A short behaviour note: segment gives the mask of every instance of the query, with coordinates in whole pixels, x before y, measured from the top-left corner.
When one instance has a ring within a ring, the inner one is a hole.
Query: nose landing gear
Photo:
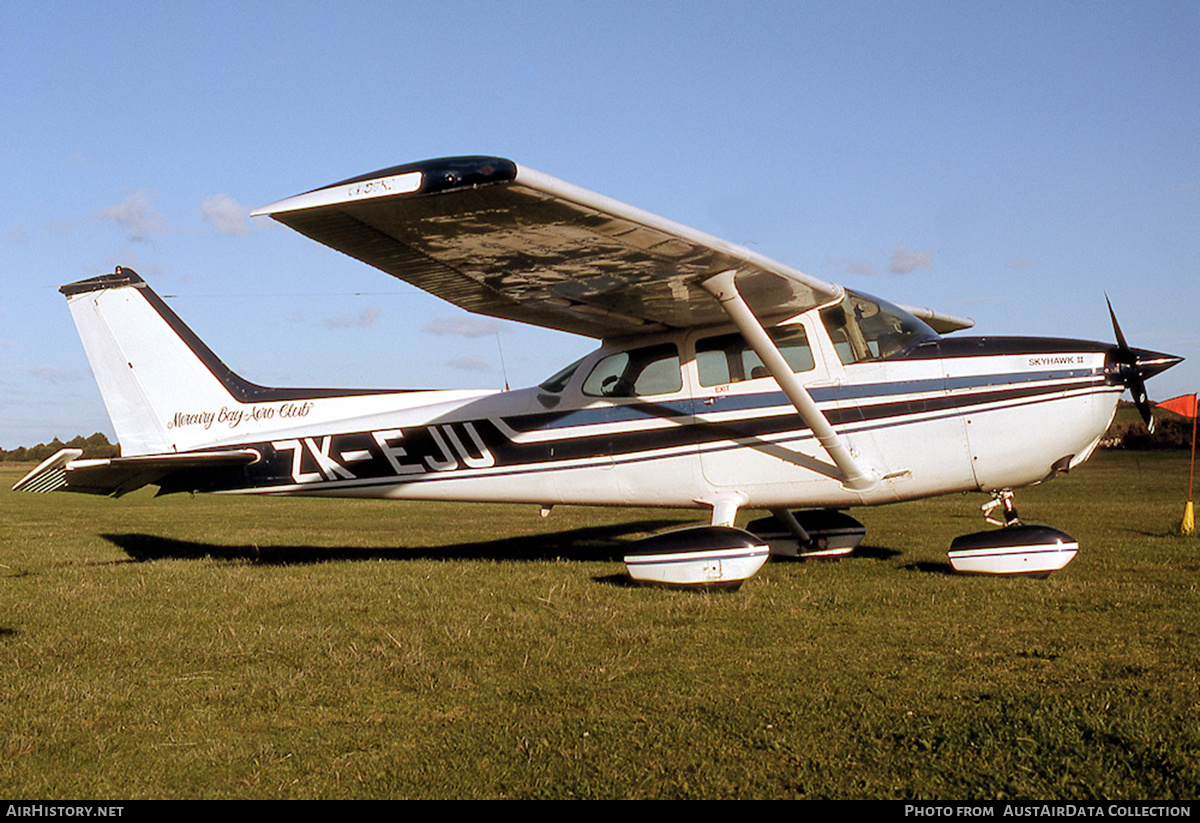
[[[992,499],[981,507],[986,521],[998,526],[1009,527],[1022,525],[1016,511],[1014,494],[1009,488],[992,492]],[[1002,509],[1004,520],[998,520],[991,516],[993,511],[998,507]]]
[[[1078,541],[1063,532],[1048,526],[1023,524],[1018,515],[1012,490],[1004,489],[992,492],[992,500],[981,507],[986,521],[1003,528],[962,535],[953,540],[948,556],[952,567],[955,571],[966,574],[1019,575],[1042,578],[1066,566],[1078,552]],[[1003,520],[993,517],[993,511],[1000,508]]]

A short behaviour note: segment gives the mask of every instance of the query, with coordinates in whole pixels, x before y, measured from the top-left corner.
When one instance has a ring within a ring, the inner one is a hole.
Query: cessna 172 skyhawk
[[[86,460],[66,449],[20,480],[15,489],[120,495],[152,483],[164,494],[179,491],[474,501],[711,508],[711,524],[648,538],[625,559],[634,578],[671,584],[736,586],[776,554],[848,553],[862,538],[863,526],[839,510],[970,490],[987,491],[1004,511],[1003,527],[957,539],[949,556],[960,571],[1045,574],[1068,563],[1078,546],[1063,532],[1019,523],[1010,489],[1040,482],[1084,462],[1095,448],[1127,386],[1148,419],[1144,379],[1180,361],[1176,357],[1128,348],[1113,316],[1118,345],[1055,339],[939,336],[972,326],[972,321],[925,309],[902,308],[802,273],[743,248],[497,157],[463,157],[425,161],[367,174],[275,203],[256,211],[472,312],[600,338],[602,347],[534,387],[506,392],[293,389],[259,387],[231,372],[133,271],[124,269],[63,287],[123,451],[119,459]],[[740,508],[769,509],[774,516],[733,529]]]

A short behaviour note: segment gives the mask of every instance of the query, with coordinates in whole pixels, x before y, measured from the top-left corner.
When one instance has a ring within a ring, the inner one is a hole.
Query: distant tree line
[[[1151,434],[1136,412],[1130,413],[1134,408],[1132,403],[1121,401],[1118,412],[1101,443],[1102,447],[1142,450],[1182,448],[1190,449],[1193,429],[1192,420],[1160,409],[1155,410],[1155,432]]]
[[[39,444],[31,448],[21,447],[11,450],[0,450],[0,462],[41,462],[63,448],[74,448],[83,449],[83,458],[102,458],[119,456],[120,450],[119,445],[111,444],[104,434],[97,432],[87,438],[79,436],[65,443],[56,438],[49,443]]]

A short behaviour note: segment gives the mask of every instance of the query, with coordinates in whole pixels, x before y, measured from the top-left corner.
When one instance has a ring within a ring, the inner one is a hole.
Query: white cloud
[[[870,276],[876,274],[876,269],[870,262],[863,260],[831,257],[826,260],[827,264],[833,266],[839,271],[845,274]]]
[[[66,379],[74,379],[78,376],[60,368],[49,366],[39,366],[37,367],[31,367],[26,370],[28,375],[41,382],[51,384],[57,384]]]
[[[325,326],[330,329],[347,328],[366,328],[373,324],[378,317],[380,313],[378,309],[371,307],[367,307],[355,316],[346,316],[327,318],[324,322]]]
[[[919,269],[933,267],[932,253],[908,248],[898,244],[892,252],[889,270],[897,274],[906,274]]]
[[[202,219],[211,225],[218,234],[230,236],[247,236],[251,234],[251,229],[248,221],[249,209],[239,203],[229,195],[221,193],[205,198],[201,206]]]
[[[457,369],[474,372],[492,372],[492,367],[488,362],[479,356],[467,356],[448,360],[447,365]]]
[[[452,318],[431,318],[423,328],[423,332],[439,335],[453,335],[471,338],[483,337],[495,334],[500,330],[500,326],[495,320],[479,317],[468,316]]]
[[[138,242],[169,233],[170,229],[165,219],[151,203],[157,194],[150,189],[139,189],[128,196],[121,203],[101,209],[97,214],[98,219],[119,225],[126,233],[131,242]]]
[[[58,236],[66,236],[72,234],[77,228],[76,224],[60,221],[48,221],[44,226],[45,231],[50,234]]]

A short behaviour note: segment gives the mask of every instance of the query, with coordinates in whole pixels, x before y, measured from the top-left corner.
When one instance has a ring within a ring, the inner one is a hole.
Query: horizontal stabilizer
[[[262,457],[257,451],[250,449],[231,451],[182,453],[82,460],[76,459],[83,453],[77,449],[63,449],[33,470],[13,487],[14,491],[46,492],[61,491],[107,495],[118,497],[147,485],[159,485],[164,493],[201,489],[219,474],[254,463]]]
[[[11,488],[15,491],[23,491],[37,493],[47,493],[59,490],[66,485],[66,465],[83,454],[82,450],[76,449],[64,448],[45,460],[20,480]]]

